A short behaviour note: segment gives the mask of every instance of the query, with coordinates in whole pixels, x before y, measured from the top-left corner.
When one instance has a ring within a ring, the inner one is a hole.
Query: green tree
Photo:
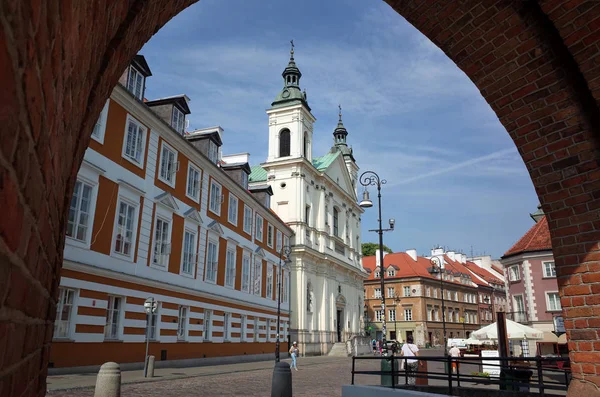
[[[369,256],[373,256],[376,254],[376,250],[380,247],[378,243],[362,243],[362,253],[363,257]],[[388,253],[392,253],[393,251],[388,247],[384,245],[383,250]]]

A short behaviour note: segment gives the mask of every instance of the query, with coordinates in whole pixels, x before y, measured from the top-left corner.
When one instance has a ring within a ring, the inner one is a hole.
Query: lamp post
[[[488,310],[490,310],[491,314],[491,322],[494,322],[494,314],[493,299],[491,300],[489,296],[488,296],[484,298],[484,302],[488,305]],[[493,294],[493,289],[492,291],[492,296]],[[491,305],[490,303],[491,301]]]
[[[428,270],[430,274],[435,275],[439,274],[440,280],[441,295],[442,309],[442,314],[443,336],[444,350],[446,353],[447,349],[447,334],[446,330],[445,309],[444,287],[443,282],[443,273],[444,269],[442,268],[443,263],[441,259],[435,256],[430,259],[431,266]]]
[[[369,208],[373,206],[373,202],[369,199],[369,193],[366,187],[371,185],[377,187],[378,195],[378,229],[368,230],[377,232],[379,236],[379,254],[380,266],[381,298],[382,320],[382,338],[383,350],[387,354],[386,333],[385,298],[384,273],[383,236],[384,231],[394,231],[395,219],[389,219],[389,229],[382,229],[381,186],[386,184],[386,180],[379,179],[379,175],[372,171],[365,171],[359,178],[361,185],[365,186],[365,190],[363,193],[363,199],[358,205],[363,208]]]
[[[276,363],[280,362],[280,318],[281,296],[282,291],[281,291],[283,272],[282,274],[283,269],[282,256],[285,255],[284,263],[287,264],[291,263],[290,256],[291,250],[289,246],[283,246],[280,252],[279,259],[279,273],[277,286],[278,290],[277,315],[277,323],[276,346],[275,359]]]

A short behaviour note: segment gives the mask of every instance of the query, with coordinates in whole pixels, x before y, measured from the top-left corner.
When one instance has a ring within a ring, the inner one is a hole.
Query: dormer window
[[[184,113],[180,111],[177,107],[173,106],[171,125],[173,128],[183,135],[185,131],[184,132],[185,124],[185,117]]]
[[[241,184],[244,189],[247,189],[248,187],[248,175],[246,172],[242,171],[241,174]]]
[[[395,275],[396,274],[394,269],[389,269],[387,273],[388,275],[388,277],[394,277]]]
[[[216,144],[211,140],[209,140],[208,147],[208,157],[210,161],[216,164],[217,164],[218,160],[218,148]]]
[[[133,65],[131,65],[129,71],[128,81],[127,85],[127,89],[137,98],[141,100],[143,99],[144,87],[144,81],[145,79],[141,72],[136,69]]]

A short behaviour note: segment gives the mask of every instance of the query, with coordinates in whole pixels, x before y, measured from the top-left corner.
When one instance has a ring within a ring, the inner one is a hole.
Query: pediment
[[[219,235],[223,235],[224,233],[223,229],[217,221],[212,221],[208,226],[208,230],[215,233]]]
[[[338,294],[337,298],[336,299],[336,305],[339,306],[345,306],[346,304],[346,300],[344,296],[342,294]]]
[[[257,255],[264,258],[266,255],[265,256],[265,251],[260,247],[258,247],[255,251],[255,255]]]
[[[203,223],[200,213],[196,209],[192,208],[191,208],[183,214],[188,219],[199,224]]]
[[[176,211],[179,209],[175,200],[173,196],[168,192],[165,192],[155,197],[156,203],[160,204],[174,211]]]

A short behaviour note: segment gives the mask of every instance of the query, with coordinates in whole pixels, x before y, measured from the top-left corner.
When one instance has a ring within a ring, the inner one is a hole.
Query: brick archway
[[[46,371],[64,239],[66,213],[75,176],[88,143],[90,131],[105,100],[127,63],[156,31],[195,0],[116,0],[105,6],[102,2],[48,2],[0,0],[0,121],[0,282],[0,395],[44,395]],[[569,395],[580,393],[600,394],[600,288],[600,216],[600,171],[598,145],[600,130],[600,20],[599,3],[582,0],[507,0],[494,2],[470,0],[387,0],[391,6],[438,46],[472,79],[514,140],[529,171],[537,193],[549,219],[571,352],[574,379]]]

